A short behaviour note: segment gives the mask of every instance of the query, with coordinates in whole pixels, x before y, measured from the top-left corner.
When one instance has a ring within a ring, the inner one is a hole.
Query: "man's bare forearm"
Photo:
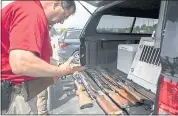
[[[50,64],[39,58],[32,53],[28,51],[19,50],[15,50],[11,52],[10,57],[10,62],[12,69],[13,72],[17,74],[29,76],[34,77],[55,77],[55,76],[59,77],[63,76],[65,72],[60,71],[60,68],[56,66]],[[15,54],[17,55],[14,55]]]
[[[50,59],[50,63],[51,65],[58,66],[58,65],[57,61],[53,58],[51,57]]]

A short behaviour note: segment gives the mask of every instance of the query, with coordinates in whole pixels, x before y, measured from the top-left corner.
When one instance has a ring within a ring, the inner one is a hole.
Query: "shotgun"
[[[102,90],[113,100],[116,104],[122,108],[126,108],[126,107],[131,105],[132,103],[126,99],[121,96],[117,93],[106,83],[104,79],[100,77],[101,75],[94,70],[90,71],[91,70],[87,70],[87,72],[93,79]]]
[[[82,81],[82,82],[90,94],[92,96],[93,96],[94,99],[96,99],[96,101],[98,104],[107,115],[114,114],[121,114],[124,112],[114,104],[113,104],[107,100],[106,99],[104,96],[105,95],[100,95],[97,91],[93,89],[91,85],[88,83],[87,82],[87,81],[83,75],[81,74],[80,73],[80,77]]]
[[[80,110],[81,109],[93,107],[93,104],[91,98],[89,97],[87,92],[86,92],[84,87],[83,86],[83,85],[79,79],[77,79],[77,76],[79,75],[73,75],[74,79],[75,79],[74,84],[75,82],[75,86],[77,90],[76,93],[79,99]]]
[[[134,97],[135,99],[141,103],[146,102],[148,101],[146,97],[140,94],[132,89],[132,91],[129,87],[129,85],[126,86],[123,82],[118,79],[117,78],[117,82],[113,79],[112,79],[110,75],[111,75],[111,74],[105,71],[102,71],[102,73],[110,82],[116,86],[120,86],[121,87],[128,93]]]
[[[118,79],[117,78],[117,83],[122,86],[125,90],[131,94],[132,94],[132,96],[136,98],[140,103],[148,104],[149,105],[153,105],[154,103],[154,102],[141,94],[134,90],[134,88],[130,87],[132,86],[126,85],[121,81]]]
[[[74,82],[76,86],[77,90],[76,93],[79,99],[80,110],[81,109],[93,107],[93,104],[91,99],[88,95],[86,91],[84,89],[83,85],[79,83],[75,80]]]

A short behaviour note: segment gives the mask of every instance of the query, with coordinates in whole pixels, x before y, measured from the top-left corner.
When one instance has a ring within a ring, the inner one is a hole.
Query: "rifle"
[[[121,87],[128,93],[134,97],[135,99],[141,103],[143,103],[150,104],[146,102],[149,102],[146,97],[140,94],[132,89],[132,90],[128,87],[129,85],[126,86],[123,82],[118,79],[117,78],[117,82],[108,75],[112,75],[110,73],[103,71],[102,72],[102,73],[110,82],[116,86],[120,86]]]
[[[93,77],[94,80],[97,84],[110,98],[118,105],[122,108],[126,108],[127,106],[132,104],[131,102],[121,96],[113,90],[110,86],[110,85],[107,84],[105,80],[101,77],[99,77],[103,75],[101,75],[97,72],[95,71],[94,73],[92,70],[92,72],[89,70],[87,70],[88,74],[92,76],[90,77]],[[100,78],[97,78],[98,77]]]
[[[82,82],[81,84],[81,80],[77,79],[77,76],[76,78],[77,75],[73,75],[73,76],[75,80],[74,82],[77,89],[76,93],[79,99],[80,110],[81,109],[93,107],[93,104],[91,98],[90,98],[85,90],[85,87],[84,89]]]
[[[121,81],[118,79],[117,80],[118,85],[119,84],[128,92],[134,97],[141,103],[148,104],[148,105],[152,105],[155,103],[153,101],[142,95],[136,91],[135,92],[134,88],[130,87],[132,86],[126,85]]]
[[[88,83],[87,82],[85,78],[81,73],[80,75],[80,79],[81,77],[82,82],[90,94],[95,99],[98,104],[106,114],[121,114],[124,112],[114,104],[113,104],[107,100],[104,96],[105,95],[100,95],[97,91],[93,89],[91,85]]]
[[[76,94],[78,95],[79,99],[80,110],[81,109],[93,107],[93,104],[91,99],[88,95],[86,91],[84,91],[84,88],[82,84],[80,84],[75,80],[74,82],[77,88],[77,90]]]
[[[120,77],[116,79],[117,82],[117,79],[121,80],[122,82],[130,86],[137,92],[144,96],[150,100],[152,100],[152,102],[155,98],[155,97],[154,93],[149,90],[144,88],[141,86],[134,83],[130,80],[126,79],[125,76],[124,77],[122,72],[118,72],[120,73],[114,74],[116,77]],[[109,69],[104,69],[107,71],[112,73],[110,74],[112,74],[114,73],[108,70]]]

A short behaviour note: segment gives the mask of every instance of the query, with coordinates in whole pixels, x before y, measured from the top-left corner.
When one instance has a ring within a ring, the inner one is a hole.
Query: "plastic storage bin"
[[[127,74],[128,74],[133,61],[135,55],[137,50],[138,44],[119,44],[118,47],[117,62],[117,69]]]

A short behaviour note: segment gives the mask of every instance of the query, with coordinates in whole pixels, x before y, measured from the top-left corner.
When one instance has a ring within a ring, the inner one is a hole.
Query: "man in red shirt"
[[[76,7],[74,1],[62,1],[58,0],[52,1],[38,1],[16,1],[11,3],[2,9],[2,40],[1,45],[2,51],[1,55],[2,55],[1,83],[6,83],[4,82],[12,83],[12,90],[10,106],[5,111],[9,114],[30,114],[37,113],[33,109],[29,102],[25,102],[25,98],[24,94],[22,90],[22,83],[27,81],[30,82],[37,79],[42,78],[48,78],[53,83],[52,77],[61,77],[67,75],[72,74],[76,71],[81,71],[85,69],[85,67],[79,66],[75,66],[70,63],[71,59],[58,67],[50,64],[50,58],[52,55],[52,49],[50,44],[50,40],[48,26],[58,23],[62,23],[71,15],[75,13]],[[17,91],[16,88],[21,88]],[[38,86],[40,87],[41,82]],[[3,107],[2,100],[1,102]]]

